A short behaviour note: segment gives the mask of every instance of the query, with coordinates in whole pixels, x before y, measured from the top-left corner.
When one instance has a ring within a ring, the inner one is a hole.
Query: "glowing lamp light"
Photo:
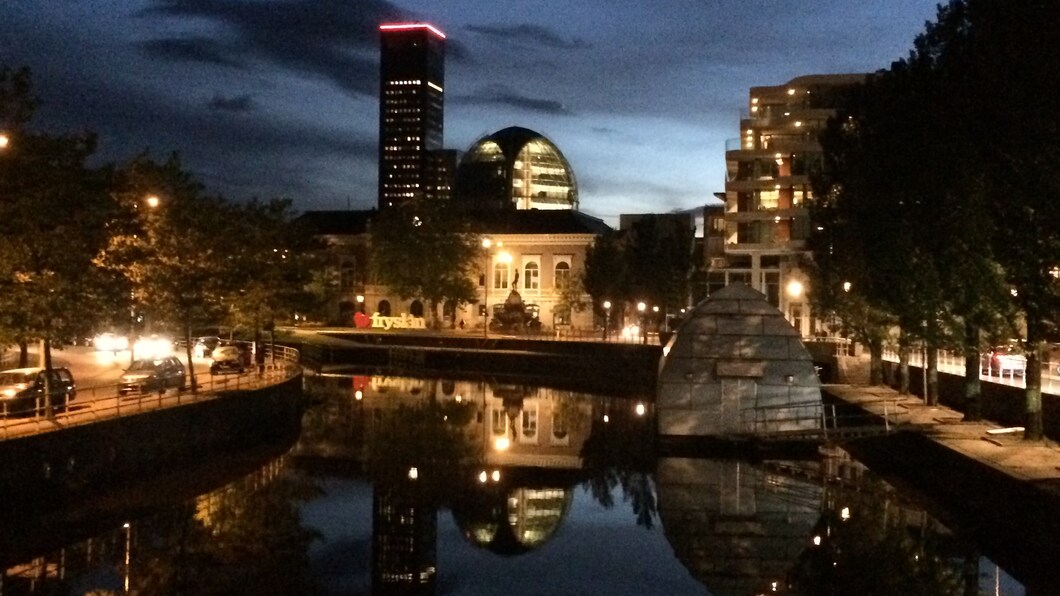
[[[843,507],[841,510],[840,515],[841,519],[845,521],[850,519],[851,515],[849,507]]]
[[[0,149],[3,149],[9,146],[10,142],[10,138],[5,134],[0,134]]]
[[[503,251],[497,255],[497,261],[503,263],[508,264],[512,262],[512,258],[511,254],[506,251]]]
[[[852,286],[851,282],[847,281],[845,282],[844,282],[842,286],[844,292],[849,292]]]
[[[605,414],[603,417],[603,421],[604,423],[608,423],[609,421],[609,416]]]
[[[444,33],[429,23],[391,23],[389,24],[382,24],[379,28],[380,31],[405,31],[423,29],[430,31],[442,39],[446,38]]]
[[[602,305],[605,310],[609,310],[612,306],[612,304],[609,300],[605,300]]]
[[[500,474],[499,470],[494,470],[491,475],[491,480],[494,482],[498,482],[500,479]]]
[[[146,204],[151,208],[156,208],[160,204],[160,200],[158,196],[154,195],[149,195],[151,196],[146,197]]]
[[[478,479],[480,483],[486,483],[488,479],[487,471],[482,470],[478,476]]]
[[[635,412],[637,416],[642,416],[646,413],[646,408],[644,404],[642,403],[638,403],[635,408]]]
[[[500,437],[495,440],[494,444],[494,448],[499,451],[503,451],[507,450],[510,446],[510,440],[506,437]]]
[[[786,285],[786,290],[789,296],[793,298],[798,298],[803,294],[804,288],[802,283],[798,280],[792,280]]]
[[[813,537],[813,544],[816,546],[820,546],[822,540],[820,535],[817,535]]]
[[[410,467],[408,473],[408,478],[411,480],[416,480],[418,477],[418,469],[415,467]]]
[[[358,402],[359,401],[363,399],[363,393],[360,389],[355,392],[355,398]]]

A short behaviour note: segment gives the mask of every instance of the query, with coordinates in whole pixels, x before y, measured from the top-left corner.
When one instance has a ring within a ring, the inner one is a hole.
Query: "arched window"
[[[424,308],[423,303],[419,300],[414,300],[410,305],[410,315],[417,317],[423,317],[424,313]]]
[[[509,272],[507,263],[499,262],[494,265],[494,285],[493,289],[499,290],[504,289],[508,289],[509,285]]]
[[[349,290],[354,288],[355,282],[355,275],[356,271],[354,263],[347,261],[343,261],[340,270],[340,290]]]
[[[530,261],[526,263],[524,267],[523,286],[525,289],[536,290],[540,288],[540,273],[538,263]]]
[[[379,301],[378,309],[378,313],[382,316],[391,316],[391,307],[389,301],[385,300]]]
[[[569,262],[561,261],[555,265],[555,287],[558,288],[566,287],[571,281],[571,267]]]

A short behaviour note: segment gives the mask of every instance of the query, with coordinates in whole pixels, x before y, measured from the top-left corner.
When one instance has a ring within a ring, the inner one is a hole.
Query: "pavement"
[[[893,429],[919,433],[946,448],[994,469],[1015,479],[1035,483],[1060,479],[1060,446],[1049,440],[1039,442],[1023,440],[1022,427],[1007,428],[988,421],[964,422],[962,413],[943,406],[928,406],[918,397],[911,395],[900,395],[896,390],[883,386],[851,385],[826,385],[822,389],[842,401],[854,405],[886,419]]]

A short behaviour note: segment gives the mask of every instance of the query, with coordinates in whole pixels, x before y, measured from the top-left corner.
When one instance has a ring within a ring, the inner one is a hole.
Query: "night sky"
[[[401,20],[429,21],[447,33],[445,146],[464,151],[478,138],[510,125],[532,128],[553,140],[572,164],[580,185],[581,209],[614,225],[620,213],[669,212],[702,206],[724,187],[724,140],[736,137],[750,86],[781,84],[798,75],[874,71],[908,54],[915,36],[935,17],[936,0],[579,0],[486,2],[482,0],[257,0],[3,0],[0,4],[0,64],[32,67],[41,104],[35,124],[51,131],[91,130],[100,134],[100,159],[122,161],[147,148],[158,158],[179,150],[186,166],[213,192],[232,199],[290,197],[298,210],[368,208],[375,206],[378,109],[378,23]]]

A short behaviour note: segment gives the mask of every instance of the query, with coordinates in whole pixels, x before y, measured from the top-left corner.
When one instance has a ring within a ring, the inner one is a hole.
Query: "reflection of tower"
[[[406,491],[376,486],[373,492],[373,543],[372,554],[373,594],[381,595],[402,594],[430,595],[435,593],[437,515],[435,507],[420,502],[415,491]]]

